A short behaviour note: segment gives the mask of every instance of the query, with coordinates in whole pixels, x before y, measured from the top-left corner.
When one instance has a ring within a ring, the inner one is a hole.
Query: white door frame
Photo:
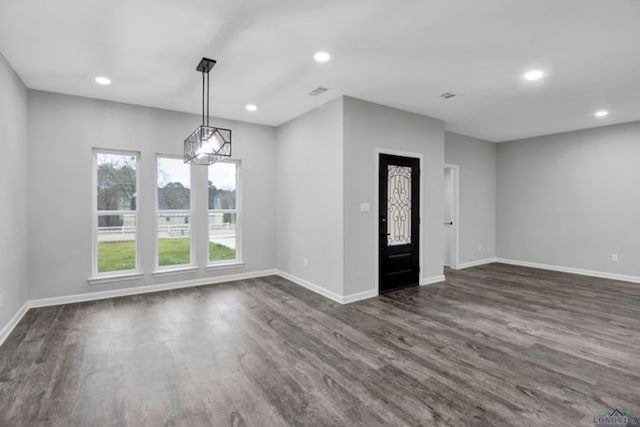
[[[424,161],[422,153],[410,152],[377,147],[375,150],[375,167],[374,190],[374,214],[375,218],[374,225],[374,232],[375,240],[374,251],[375,257],[374,257],[376,289],[380,295],[379,285],[379,217],[379,186],[380,164],[379,160],[380,154],[385,154],[419,159],[420,176],[419,180],[420,190],[420,196],[419,205],[420,213],[419,234],[420,238],[419,245],[419,281],[418,285],[422,285],[423,281],[422,277],[423,271],[423,259],[424,255],[423,246],[424,242],[423,227],[423,217],[424,211],[423,194],[424,196],[423,169]]]
[[[444,164],[444,170],[452,170],[453,190],[453,199],[452,220],[454,224],[454,237],[451,243],[453,247],[453,259],[450,268],[456,270],[458,269],[459,263],[459,235],[460,231],[459,210],[459,176],[460,166],[453,164]]]

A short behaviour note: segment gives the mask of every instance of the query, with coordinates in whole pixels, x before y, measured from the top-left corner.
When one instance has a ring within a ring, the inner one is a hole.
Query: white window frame
[[[241,170],[241,161],[236,159],[216,161],[216,163],[231,163],[236,165],[236,172],[235,209],[209,209],[209,193],[208,189],[209,175],[209,165],[207,168],[207,178],[206,182],[207,194],[207,210],[206,215],[207,237],[207,267],[215,267],[233,264],[241,264],[243,259],[242,254],[242,193]],[[210,233],[209,216],[212,213],[236,213],[236,257],[232,260],[210,261],[209,244]]]
[[[92,153],[93,162],[92,169],[92,265],[92,278],[98,279],[136,275],[140,274],[140,233],[139,210],[141,205],[140,176],[140,152],[134,151],[93,148]],[[97,199],[97,160],[98,154],[107,154],[127,156],[133,156],[136,160],[136,210],[121,210],[99,211]],[[135,268],[130,270],[122,270],[98,273],[98,223],[99,216],[108,215],[131,215],[132,213],[135,217],[135,227],[136,245]]]
[[[156,153],[154,166],[155,170],[154,191],[155,206],[154,227],[155,269],[154,273],[158,273],[176,271],[176,272],[192,270],[196,265],[196,249],[194,233],[197,229],[194,225],[195,221],[194,210],[195,201],[194,182],[194,171],[192,165],[187,165],[190,171],[189,175],[190,179],[190,204],[188,210],[171,209],[165,210],[159,209],[158,191],[158,160],[161,158],[183,160],[183,157],[179,155]],[[189,230],[190,248],[189,263],[185,264],[181,264],[164,266],[159,266],[159,256],[158,217],[163,213],[189,213]]]

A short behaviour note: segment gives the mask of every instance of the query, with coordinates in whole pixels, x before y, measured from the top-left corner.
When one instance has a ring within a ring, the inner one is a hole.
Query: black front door
[[[420,187],[420,164],[419,159],[384,154],[380,154],[379,169],[379,293],[419,284],[419,238],[420,214],[419,209]]]

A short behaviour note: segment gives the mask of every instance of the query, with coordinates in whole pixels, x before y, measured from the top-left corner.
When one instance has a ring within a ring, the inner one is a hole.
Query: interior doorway
[[[454,269],[458,269],[459,251],[458,246],[459,234],[459,166],[447,164],[444,169],[444,209],[443,232],[443,258],[444,266]]]

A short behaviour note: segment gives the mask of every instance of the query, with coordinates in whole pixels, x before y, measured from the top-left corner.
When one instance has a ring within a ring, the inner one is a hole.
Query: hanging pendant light
[[[223,159],[231,157],[231,130],[209,126],[209,73],[217,61],[203,57],[196,69],[202,74],[202,125],[197,128],[184,142],[184,163],[203,165],[209,165]]]

